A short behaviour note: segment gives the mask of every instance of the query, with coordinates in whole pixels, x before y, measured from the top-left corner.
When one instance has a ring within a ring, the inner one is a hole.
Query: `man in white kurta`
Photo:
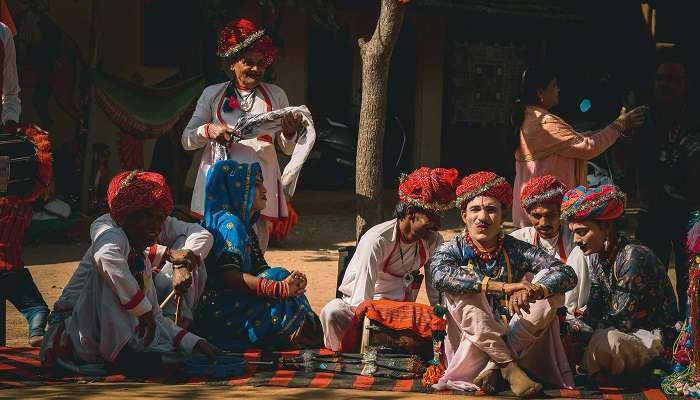
[[[91,260],[91,266],[81,278],[72,280],[84,282],[68,318],[56,318],[52,321],[40,353],[42,364],[50,366],[59,365],[77,372],[85,365],[117,365],[127,357],[131,362],[121,364],[122,368],[158,375],[164,371],[151,371],[139,364],[140,360],[153,360],[154,366],[162,364],[161,354],[179,351],[190,353],[196,348],[213,357],[213,348],[204,340],[177,326],[160,311],[149,258],[143,251],[154,243],[162,228],[167,214],[172,213],[172,197],[162,174],[132,171],[118,174],[108,186],[108,202],[111,215],[117,226],[101,228],[86,255],[85,260]]]
[[[232,21],[220,33],[217,55],[226,59],[233,77],[231,81],[208,86],[200,97],[193,115],[182,135],[182,143],[185,150],[193,150],[204,148],[192,196],[191,211],[193,215],[201,218],[204,212],[204,191],[207,173],[213,162],[213,146],[215,141],[227,143],[229,158],[239,162],[247,163],[260,162],[268,200],[266,208],[262,211],[256,227],[261,249],[264,253],[268,245],[270,224],[275,220],[288,218],[287,200],[282,189],[281,176],[275,143],[287,155],[292,155],[296,143],[297,133],[301,127],[301,116],[295,116],[293,125],[289,123],[290,118],[283,118],[281,131],[234,143],[230,141],[233,126],[240,117],[247,114],[258,114],[288,107],[289,103],[286,93],[278,86],[260,81],[266,69],[273,61],[277,50],[263,31],[256,28],[252,22],[242,19]]]
[[[321,311],[320,317],[323,328],[325,346],[334,351],[340,350],[343,337],[353,318],[357,306],[366,300],[414,301],[421,282],[415,280],[419,272],[427,264],[432,253],[444,240],[437,230],[440,225],[439,214],[451,207],[454,200],[454,186],[457,180],[457,170],[431,169],[423,167],[408,176],[399,186],[400,201],[396,209],[396,218],[372,227],[361,238],[338,289],[343,296],[328,303]],[[431,274],[424,268],[427,293],[431,304],[439,303],[439,293],[433,288]]]
[[[528,217],[531,226],[520,228],[509,235],[544,250],[549,254],[556,257],[565,264],[569,255],[575,247],[572,234],[566,225],[561,223],[560,216],[561,200],[567,188],[553,176],[547,175],[533,178],[525,184],[520,195],[520,201]]]
[[[191,321],[193,317],[193,312],[204,290],[207,277],[205,265],[203,261],[207,256],[213,244],[213,236],[199,224],[183,222],[173,217],[167,217],[164,223],[156,244],[147,249],[146,254],[153,268],[153,277],[158,298],[161,303],[173,290],[173,263],[163,258],[166,249],[188,250],[196,255],[202,261],[192,272],[192,282],[183,298],[182,309],[182,315],[183,321]],[[88,251],[80,262],[76,270],[53,307],[54,311],[63,311],[72,309],[85,285],[90,272],[94,268],[92,256]],[[96,219],[90,226],[90,236],[93,243],[104,233],[118,227],[116,223],[110,214],[104,214]],[[162,311],[169,317],[174,316],[176,309],[176,303],[170,301]]]

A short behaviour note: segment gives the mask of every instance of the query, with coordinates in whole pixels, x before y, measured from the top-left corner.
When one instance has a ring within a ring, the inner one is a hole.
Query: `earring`
[[[609,250],[610,244],[608,240],[606,239],[603,244],[604,244],[604,251],[607,253]]]

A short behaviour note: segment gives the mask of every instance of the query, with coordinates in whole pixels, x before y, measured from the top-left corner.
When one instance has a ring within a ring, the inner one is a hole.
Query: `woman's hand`
[[[648,107],[644,106],[639,106],[628,112],[626,111],[625,107],[622,107],[619,118],[624,125],[626,129],[632,129],[641,126],[645,123],[645,113]]]
[[[302,126],[302,115],[299,113],[291,113],[291,112],[284,115],[281,120],[282,132],[286,139],[290,139],[301,130]]]
[[[288,277],[283,281],[288,284],[289,288],[289,297],[295,297],[304,294],[307,284],[307,279],[305,274],[296,271],[292,271]]]
[[[226,125],[222,124],[214,123],[209,123],[206,128],[208,137],[212,140],[214,140],[220,144],[227,145],[231,141],[233,136],[236,136],[236,132],[231,128]]]

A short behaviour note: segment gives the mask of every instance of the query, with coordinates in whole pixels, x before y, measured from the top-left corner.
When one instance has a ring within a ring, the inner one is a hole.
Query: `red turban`
[[[268,66],[273,63],[278,51],[277,47],[273,43],[269,36],[266,35],[264,30],[251,21],[246,19],[235,19],[222,29],[219,36],[217,44],[217,55],[220,57],[228,57],[239,54],[248,49],[262,53]]]
[[[141,210],[155,207],[159,207],[168,215],[173,211],[173,200],[171,194],[170,189],[163,176],[157,173],[134,170],[121,172],[111,180],[107,193],[107,199],[110,213],[117,224],[122,225],[126,217],[132,213]]]
[[[421,167],[413,172],[409,175],[402,177],[398,190],[399,197],[402,202],[428,210],[437,211],[446,211],[454,206],[455,194],[455,188],[458,181],[458,171],[454,169],[437,168],[433,169],[426,167]]]
[[[500,201],[507,209],[512,203],[512,187],[504,178],[499,176],[492,172],[482,171],[464,177],[461,182],[456,191],[457,200],[456,201],[458,208],[462,208],[470,200],[478,196],[486,196],[493,197]]]
[[[556,204],[558,208],[561,204],[563,196],[566,191],[566,187],[552,175],[546,175],[544,176],[534,177],[527,182],[521,191],[520,198],[523,207],[527,212],[536,205],[544,203]]]
[[[570,221],[592,220],[597,221],[606,221],[618,219],[624,212],[626,196],[616,185],[602,185],[598,187],[588,188],[584,186],[579,186],[568,191],[564,196],[561,207],[561,218]]]

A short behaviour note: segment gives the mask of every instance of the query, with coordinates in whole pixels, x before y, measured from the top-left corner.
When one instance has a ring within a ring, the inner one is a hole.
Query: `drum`
[[[33,190],[37,181],[37,177],[39,169],[39,163],[37,147],[27,136],[17,133],[0,133],[0,197],[11,196],[23,196]]]
[[[432,359],[432,339],[424,338],[410,330],[396,330],[388,328],[365,316],[363,325],[361,346],[360,351],[364,354],[371,348],[376,348],[381,352],[416,355],[425,360]]]

